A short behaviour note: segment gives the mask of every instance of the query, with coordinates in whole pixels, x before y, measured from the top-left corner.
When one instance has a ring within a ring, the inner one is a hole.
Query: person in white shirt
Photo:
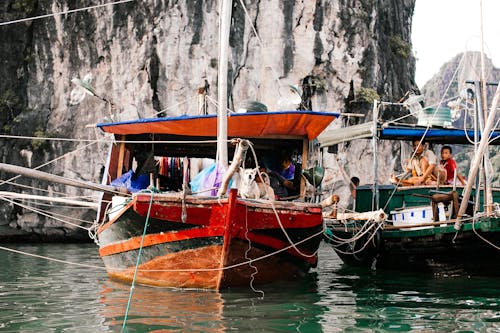
[[[443,185],[446,179],[446,175],[438,164],[436,155],[431,150],[427,149],[427,146],[423,140],[416,139],[412,141],[414,151],[411,156],[406,165],[406,170],[408,178],[401,180],[393,176],[391,179],[392,182],[408,186],[423,185],[434,185],[438,179]]]

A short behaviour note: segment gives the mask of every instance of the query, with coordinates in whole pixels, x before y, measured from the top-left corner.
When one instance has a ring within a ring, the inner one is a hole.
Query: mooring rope
[[[71,265],[102,270],[106,270],[107,269],[103,266],[98,266],[86,264],[77,263],[63,260],[49,257],[35,254],[9,248],[1,246],[0,245],[0,250],[2,250],[18,254],[50,261]]]
[[[151,191],[151,196],[147,214],[146,218],[143,232],[142,236],[138,255],[135,268],[132,282],[130,290],[129,298],[127,304],[125,315],[121,332],[125,332],[127,319],[130,308],[132,298],[135,286],[135,283],[136,279],[141,256],[147,229],[154,197],[154,191]]]
[[[97,5],[90,6],[86,7],[63,11],[54,13],[20,19],[2,22],[0,22],[0,26],[8,25],[18,23],[26,22],[44,18],[48,18],[60,15],[64,15],[88,10],[95,9],[107,6],[111,6],[115,5],[130,2],[135,0],[119,0],[121,1],[116,1],[114,2]]]
[[[56,217],[47,213],[46,213],[42,210],[34,208],[30,206],[24,205],[20,203],[13,200],[8,199],[4,197],[0,196],[0,200],[3,200],[15,205],[17,205],[21,207],[32,211],[43,216],[54,219],[54,220],[74,226],[75,227],[83,229],[87,231],[90,228],[86,228],[80,225],[73,223],[67,221]]]
[[[206,268],[176,269],[167,269],[157,270],[143,269],[139,269],[140,272],[190,272],[192,271],[199,272],[222,271],[235,268],[255,262],[262,260],[288,250],[293,247],[290,245],[288,246],[273,252],[257,258],[251,259],[247,261],[220,268]],[[6,247],[0,246],[0,249],[3,250],[23,255],[35,257],[49,261],[64,263],[70,265],[80,266],[89,268],[93,268],[102,270],[106,270],[107,267],[84,264],[77,263],[39,255],[34,254],[22,251],[11,249]],[[322,234],[323,230],[297,242],[295,245],[299,245],[312,239]],[[123,270],[123,268],[118,268],[110,267],[110,269],[117,270]]]
[[[273,200],[269,200],[272,209],[276,217],[278,223],[280,227],[288,242],[289,242],[296,252],[302,256],[310,258],[316,256],[319,250],[319,246],[318,248],[314,253],[310,254],[303,253],[303,252],[296,247],[294,242],[291,239],[283,225],[280,218],[275,206]],[[256,167],[258,173],[260,178],[263,180],[263,178],[259,169],[258,160],[254,149],[252,144],[250,142],[250,148],[252,152]],[[326,230],[325,227],[324,222],[322,225],[322,233]],[[268,195],[269,197],[269,193],[267,193]],[[266,190],[267,192],[267,187]]]
[[[493,247],[498,250],[500,250],[500,247],[496,245],[482,236],[476,231],[475,226],[475,222],[473,219],[472,224],[472,228],[475,234],[482,240],[489,245]]]
[[[249,229],[248,226],[248,208],[249,207],[245,206],[245,226],[246,228],[245,233],[245,237],[248,242],[248,247],[246,251],[245,252],[245,260],[249,260],[248,254],[252,248],[252,244],[251,240],[248,236]],[[254,272],[251,274],[250,279],[250,286],[254,293],[260,293],[262,298],[264,298],[265,294],[263,290],[258,289],[260,290],[255,289],[253,284],[255,279],[255,275],[259,274],[258,273],[258,268],[251,263],[249,263],[249,266],[254,269]]]

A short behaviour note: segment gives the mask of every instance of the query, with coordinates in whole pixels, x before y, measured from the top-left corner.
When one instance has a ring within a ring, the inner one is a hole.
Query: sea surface
[[[304,279],[296,282],[278,283],[262,286],[254,291],[251,287],[226,290],[222,292],[195,290],[165,289],[135,286],[127,317],[126,312],[130,291],[130,286],[109,280],[102,266],[96,247],[92,244],[0,244],[10,249],[64,261],[56,262],[0,249],[0,332],[121,332],[125,322],[125,332],[500,332],[500,278],[437,278],[415,274],[364,270],[345,267],[330,247],[324,244],[320,247],[320,265]],[[64,262],[78,263],[89,266],[75,266]]]

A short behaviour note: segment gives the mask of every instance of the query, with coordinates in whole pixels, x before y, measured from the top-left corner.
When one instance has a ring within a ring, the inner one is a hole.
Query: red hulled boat
[[[111,149],[103,183],[112,185],[112,180],[123,179],[128,174],[137,177],[141,172],[146,173],[148,181],[155,186],[129,194],[104,194],[99,216],[100,226],[97,231],[99,251],[111,278],[156,286],[204,288],[215,289],[301,277],[317,263],[317,250],[322,237],[323,226],[321,205],[304,201],[305,180],[301,180],[299,197],[292,200],[247,199],[240,196],[234,182],[230,191],[197,193],[188,188],[188,169],[196,158],[215,157],[217,148],[214,139],[216,135],[216,115],[143,119],[135,121],[98,124],[103,131],[114,134],[117,142]],[[227,118],[227,137],[249,139],[257,159],[270,160],[284,149],[295,152],[299,166],[306,171],[309,152],[309,140],[314,139],[338,114],[307,111],[236,113]],[[242,149],[238,146],[228,152],[234,156],[233,164],[224,176],[229,179],[232,166],[239,167],[240,160],[236,160]],[[158,163],[166,159],[171,162],[164,176],[158,170]],[[147,169],[146,154],[151,162],[153,171]],[[176,170],[181,180],[175,178]]]

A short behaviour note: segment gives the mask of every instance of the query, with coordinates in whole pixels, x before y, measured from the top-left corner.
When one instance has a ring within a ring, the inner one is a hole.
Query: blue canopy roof
[[[474,132],[471,128],[466,130],[457,128],[428,127],[413,125],[394,125],[378,124],[377,129],[377,137],[386,140],[405,140],[409,141],[415,139],[425,138],[426,141],[431,142],[445,144],[473,144],[474,138]],[[370,139],[373,135],[373,124],[368,122],[362,124],[329,130],[322,133],[318,139],[320,143],[321,147],[325,147],[359,139]],[[500,145],[498,138],[500,135],[500,130],[496,130],[490,134],[490,144],[495,145]],[[482,139],[480,133],[478,140]]]
[[[398,126],[391,125],[386,127],[380,127],[378,137],[382,139],[393,140],[409,140],[422,138],[425,134],[425,140],[429,142],[459,144],[470,144],[474,139],[474,131],[470,129],[465,130],[456,128],[435,128]],[[500,135],[500,131],[496,130],[490,134],[490,138],[491,144],[500,144],[500,140],[496,140]],[[481,139],[481,133],[479,133],[479,139]]]

